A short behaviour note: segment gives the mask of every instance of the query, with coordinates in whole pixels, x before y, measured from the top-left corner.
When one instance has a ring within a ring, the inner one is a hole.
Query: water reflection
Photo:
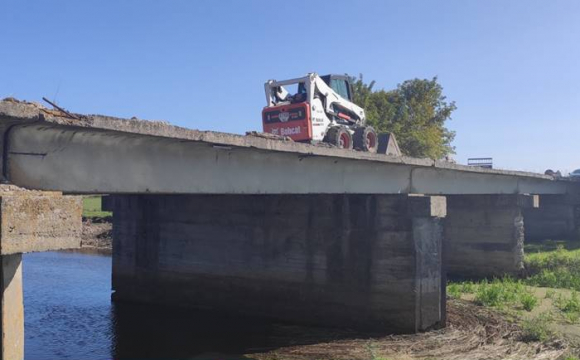
[[[241,354],[265,351],[274,347],[285,337],[295,342],[303,333],[302,329],[248,317],[231,316],[206,312],[129,303],[112,304],[110,300],[111,288],[111,256],[65,252],[26,254],[23,259],[25,307],[25,356],[27,360],[67,359],[84,360],[157,358],[157,359],[248,359]]]

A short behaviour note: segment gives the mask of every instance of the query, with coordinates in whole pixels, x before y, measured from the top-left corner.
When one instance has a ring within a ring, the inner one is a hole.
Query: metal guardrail
[[[492,169],[493,167],[493,158],[468,158],[468,166],[474,166],[479,167]]]

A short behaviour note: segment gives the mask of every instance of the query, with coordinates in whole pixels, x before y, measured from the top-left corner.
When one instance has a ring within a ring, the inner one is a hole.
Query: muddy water
[[[223,316],[200,311],[188,311],[131,304],[112,304],[110,300],[111,290],[111,257],[106,255],[60,252],[49,252],[23,255],[25,315],[25,360],[49,360],[66,359],[83,360],[156,358],[161,359],[247,359],[242,354],[269,346],[272,323],[245,318]]]

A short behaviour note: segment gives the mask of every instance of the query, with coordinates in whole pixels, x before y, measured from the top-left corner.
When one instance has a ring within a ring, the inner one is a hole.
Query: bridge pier
[[[445,308],[444,277],[441,272],[442,217],[445,217],[445,198],[396,195],[127,195],[114,198],[113,300],[170,304],[214,309],[227,312],[238,312],[308,324],[340,326],[398,332],[416,332],[445,323]]]
[[[0,307],[1,335],[1,354],[0,359],[5,360],[19,360],[24,358],[24,313],[23,302],[22,279],[22,254],[18,254],[8,255],[0,255],[1,269],[1,303]]]
[[[65,196],[57,192],[24,191],[13,186],[0,185],[0,282],[0,328],[2,336],[0,340],[0,360],[22,360],[24,356],[24,318],[22,280],[22,253],[40,251],[46,251],[80,247],[81,221],[82,206],[80,198]]]
[[[523,210],[537,207],[537,196],[521,195],[455,195],[447,197],[447,214],[445,230],[445,261],[447,273],[451,278],[478,278],[508,275],[518,275],[523,268],[524,244],[524,223]]]
[[[526,241],[559,240],[580,240],[580,201],[576,195],[539,195],[539,207],[524,209],[525,227],[525,233]]]

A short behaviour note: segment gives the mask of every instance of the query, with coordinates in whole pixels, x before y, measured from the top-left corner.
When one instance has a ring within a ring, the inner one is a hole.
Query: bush
[[[541,253],[537,253],[526,255],[525,264],[527,270],[530,275],[526,282],[527,284],[536,286],[560,288],[566,288],[580,291],[580,250],[569,251],[564,249],[560,244],[555,251]]]
[[[537,305],[538,301],[538,299],[533,295],[529,293],[523,293],[520,298],[520,302],[524,310],[529,311],[530,311]]]
[[[550,314],[544,313],[532,319],[527,319],[522,322],[522,333],[521,340],[528,342],[536,341],[545,342],[549,340],[554,336],[553,332],[549,328],[548,324],[550,320]]]

